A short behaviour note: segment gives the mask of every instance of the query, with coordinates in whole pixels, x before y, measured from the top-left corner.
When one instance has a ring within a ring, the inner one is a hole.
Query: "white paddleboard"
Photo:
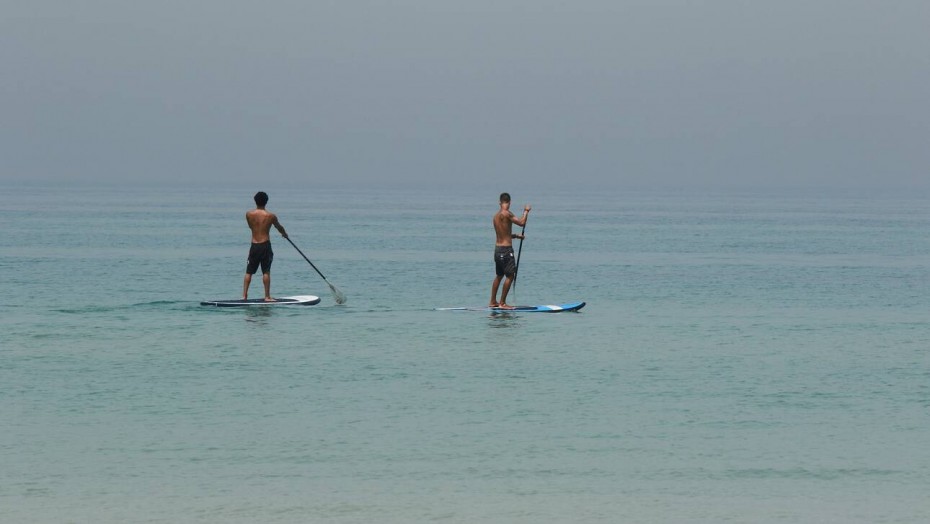
[[[261,298],[256,298],[245,300],[240,299],[203,301],[199,304],[203,306],[230,307],[250,307],[257,306],[261,307],[280,306],[293,306],[297,305],[302,306],[313,305],[317,304],[321,301],[320,297],[309,295],[302,295],[298,296],[278,297],[274,301],[268,302]]]

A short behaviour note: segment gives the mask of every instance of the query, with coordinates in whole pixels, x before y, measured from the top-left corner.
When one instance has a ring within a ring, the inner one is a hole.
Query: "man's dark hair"
[[[267,204],[268,200],[268,196],[265,192],[261,191],[255,194],[254,199],[256,206],[263,207]]]
[[[500,194],[500,202],[504,203],[508,203],[511,201],[511,197],[509,193],[505,192]]]

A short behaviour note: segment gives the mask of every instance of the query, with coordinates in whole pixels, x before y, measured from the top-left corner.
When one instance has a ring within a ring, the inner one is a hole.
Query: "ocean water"
[[[239,296],[249,237],[243,217],[254,190],[23,188],[0,192],[0,222],[8,234],[0,256],[0,522],[119,522],[406,523],[410,522],[917,523],[930,520],[930,198],[918,195],[541,192],[504,188],[482,192],[270,190],[270,204],[297,245],[349,299],[336,306],[327,286],[291,246],[274,235],[273,294],[318,294],[324,302],[310,308],[222,309],[199,307],[199,300]],[[437,307],[486,305],[493,276],[491,218],[499,190],[512,190],[515,207],[533,203],[514,302],[531,304],[586,300],[581,313],[494,315],[433,310]]]

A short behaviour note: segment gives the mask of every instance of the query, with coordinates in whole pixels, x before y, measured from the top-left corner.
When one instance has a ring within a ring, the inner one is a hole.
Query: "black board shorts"
[[[512,278],[516,272],[516,268],[514,256],[514,252],[512,246],[496,246],[494,254],[496,273],[497,276],[506,276]]]
[[[246,273],[251,275],[255,273],[260,265],[263,273],[269,273],[273,258],[273,253],[270,241],[261,243],[252,243],[250,249],[248,257]]]

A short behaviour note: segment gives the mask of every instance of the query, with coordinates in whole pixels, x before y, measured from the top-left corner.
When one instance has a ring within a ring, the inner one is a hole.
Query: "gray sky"
[[[930,188],[930,2],[923,0],[686,1],[516,0],[298,0],[261,2],[237,0],[82,1],[0,0],[0,179],[7,181],[37,180],[50,182],[215,185],[331,186],[364,185],[447,187],[487,185],[493,189],[538,186],[598,188],[687,187],[857,187]]]

